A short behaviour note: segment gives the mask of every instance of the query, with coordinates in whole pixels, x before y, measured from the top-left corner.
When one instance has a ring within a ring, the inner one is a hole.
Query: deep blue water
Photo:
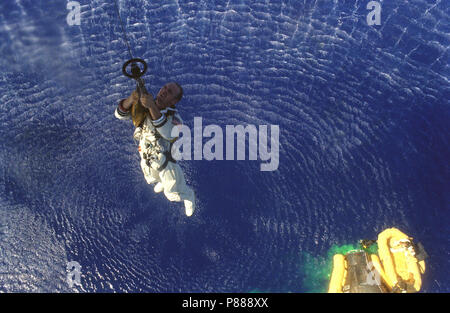
[[[423,284],[423,292],[450,292],[449,232],[450,88],[449,81],[450,7],[440,0],[382,1],[381,26],[367,26],[367,0],[267,1],[254,0],[206,1],[166,0],[162,1],[122,0],[118,1],[134,55],[145,59],[150,66],[145,78],[148,89],[154,93],[167,81],[179,81],[186,93],[178,106],[186,124],[192,128],[194,117],[202,117],[204,124],[280,125],[280,161],[278,171],[259,172],[260,161],[180,161],[187,180],[197,194],[198,207],[192,218],[186,217],[181,203],[171,203],[148,187],[139,168],[139,157],[132,139],[133,127],[113,117],[117,100],[128,95],[135,85],[121,74],[121,65],[129,57],[113,1],[81,0],[81,26],[68,26],[66,1],[4,0],[0,5],[0,292],[247,292],[252,291],[309,292],[303,255],[323,258],[332,245],[352,244],[363,238],[374,238],[386,227],[397,227],[423,243],[430,257]],[[75,260],[82,265],[81,285],[70,289],[66,281],[66,262]]]

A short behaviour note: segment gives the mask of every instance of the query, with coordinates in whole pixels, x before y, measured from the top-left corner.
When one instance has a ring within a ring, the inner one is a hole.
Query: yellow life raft
[[[389,228],[380,233],[377,240],[378,248],[378,254],[369,254],[363,250],[354,250],[349,252],[345,255],[339,254],[334,255],[333,260],[333,268],[328,293],[356,292],[360,293],[365,292],[375,293],[376,292],[400,292],[407,293],[420,291],[422,283],[421,275],[425,272],[425,262],[424,260],[427,256],[423,247],[420,243],[415,244],[412,239],[396,228]]]
[[[420,291],[422,283],[421,274],[425,273],[425,262],[423,257],[418,257],[418,251],[424,253],[423,248],[414,244],[411,238],[396,228],[389,228],[378,235],[378,252],[383,268],[385,275],[386,283],[392,291],[411,292],[416,292]]]

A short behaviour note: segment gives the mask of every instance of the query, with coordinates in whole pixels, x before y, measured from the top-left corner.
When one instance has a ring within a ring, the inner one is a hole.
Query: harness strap
[[[163,164],[157,169],[158,172],[164,170],[167,166],[169,161],[170,162],[176,163],[176,161],[172,156],[171,151],[173,144],[173,142],[171,142],[169,149],[169,151],[164,151],[163,154],[165,156],[165,160]],[[145,157],[144,157],[146,159],[146,163],[150,168],[150,160]]]
[[[169,151],[166,151],[162,153],[165,155],[165,160],[163,164],[158,168],[158,171],[162,171],[163,170],[167,167],[169,161],[170,162],[176,163],[176,160],[174,159]]]

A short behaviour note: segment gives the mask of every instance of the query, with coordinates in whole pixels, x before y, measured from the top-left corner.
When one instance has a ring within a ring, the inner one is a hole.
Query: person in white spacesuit
[[[139,141],[139,153],[141,157],[141,167],[145,178],[148,184],[156,183],[153,190],[158,193],[163,191],[168,200],[173,201],[184,202],[186,215],[191,216],[195,209],[195,195],[192,189],[187,186],[182,169],[171,156],[171,147],[177,138],[171,137],[172,128],[183,123],[175,105],[182,98],[183,90],[181,86],[173,81],[163,86],[157,95],[155,100],[151,94],[139,94],[136,90],[126,99],[122,99],[115,111],[115,116],[119,119],[132,120],[136,128],[133,135],[135,140]]]

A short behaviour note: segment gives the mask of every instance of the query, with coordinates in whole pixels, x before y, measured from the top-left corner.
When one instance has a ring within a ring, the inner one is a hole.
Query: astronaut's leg
[[[164,188],[164,193],[168,200],[173,201],[179,202],[184,201],[185,207],[185,211],[187,216],[191,216],[195,209],[195,196],[194,192],[191,188],[187,186],[182,169],[178,164],[172,162],[168,162],[167,166],[159,173],[159,177]]]

